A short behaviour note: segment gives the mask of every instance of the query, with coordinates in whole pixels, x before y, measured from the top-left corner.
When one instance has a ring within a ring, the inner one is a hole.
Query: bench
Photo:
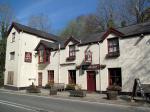
[[[63,83],[54,83],[53,87],[57,89],[58,91],[62,91],[65,90],[65,84]]]

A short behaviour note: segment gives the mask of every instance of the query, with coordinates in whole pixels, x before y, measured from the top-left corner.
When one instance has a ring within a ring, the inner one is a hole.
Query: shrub
[[[4,84],[4,79],[0,78],[0,86],[1,88]]]
[[[31,84],[33,85],[31,85],[27,88],[27,92],[32,93],[40,93],[41,92],[39,88],[34,85],[34,83]]]
[[[75,86],[77,85],[74,84],[67,84],[66,86],[66,90],[75,90]]]
[[[108,86],[107,91],[121,91],[121,87],[116,85],[110,85],[112,86]]]
[[[45,85],[45,89],[49,89],[53,87],[54,85],[54,83],[48,83]]]

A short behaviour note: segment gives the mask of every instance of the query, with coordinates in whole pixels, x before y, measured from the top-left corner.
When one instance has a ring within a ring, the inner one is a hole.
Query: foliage
[[[4,80],[2,79],[4,79],[5,63],[6,48],[7,32],[9,26],[11,22],[14,18],[13,11],[9,5],[5,4],[0,4],[0,83],[3,84]]]
[[[54,83],[50,82],[45,85],[45,89],[49,89],[53,87],[54,85]]]
[[[33,85],[31,85],[26,89],[28,93],[40,93],[41,92],[39,88],[34,85],[34,83],[31,84]]]
[[[110,91],[108,90],[113,91],[121,91],[121,87],[117,85],[110,85],[112,86],[108,86],[107,91]]]
[[[71,36],[74,36],[76,38],[80,37],[81,38],[89,34],[97,32],[100,32],[104,30],[104,26],[102,21],[99,17],[94,14],[88,14],[90,15],[85,15],[79,16],[74,20],[70,21],[68,25],[61,31],[60,36],[63,38],[67,38]]]
[[[76,84],[67,84],[65,89],[68,90],[75,90],[75,88]]]

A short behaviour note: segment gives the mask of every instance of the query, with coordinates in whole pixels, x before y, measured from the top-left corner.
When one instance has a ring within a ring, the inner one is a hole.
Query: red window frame
[[[91,64],[92,60],[92,53],[89,49],[88,51],[85,51],[85,62],[90,62]]]
[[[110,38],[112,39],[107,39],[108,47],[108,54],[115,53],[119,53],[119,39],[117,38]],[[111,50],[110,51],[110,49],[111,49]]]
[[[76,56],[75,49],[75,45],[70,45],[69,48],[69,57],[75,57]]]
[[[38,60],[39,64],[42,63],[50,63],[50,50],[48,49],[42,49],[38,51]],[[43,50],[43,54],[42,58],[44,58],[42,60],[44,61],[41,61],[41,56],[40,52],[42,52]]]

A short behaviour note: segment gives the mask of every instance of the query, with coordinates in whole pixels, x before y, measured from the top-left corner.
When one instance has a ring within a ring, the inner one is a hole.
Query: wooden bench
[[[62,91],[65,90],[65,84],[63,83],[54,83],[53,87],[57,89],[58,91]]]

